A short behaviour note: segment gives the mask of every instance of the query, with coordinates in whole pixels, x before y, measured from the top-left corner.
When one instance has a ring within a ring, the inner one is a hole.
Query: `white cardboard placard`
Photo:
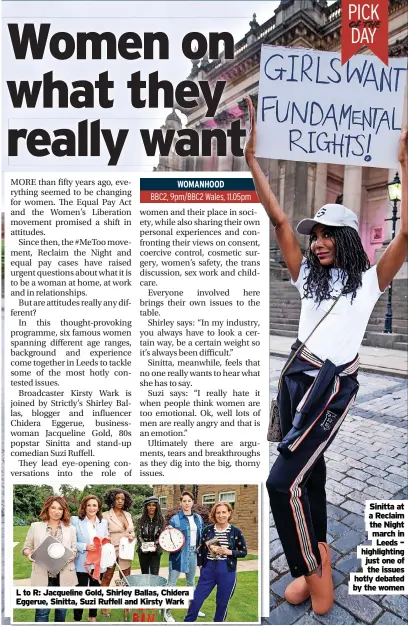
[[[397,166],[398,144],[403,116],[404,94],[406,86],[407,58],[390,58],[388,67],[373,55],[355,55],[342,67],[339,54],[306,49],[269,46],[264,45],[261,52],[257,123],[257,156],[262,157],[297,161],[335,163],[388,168]]]

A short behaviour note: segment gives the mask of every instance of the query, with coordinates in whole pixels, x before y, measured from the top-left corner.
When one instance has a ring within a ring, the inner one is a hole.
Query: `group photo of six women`
[[[210,524],[206,525],[200,515],[193,510],[194,496],[186,490],[180,496],[180,507],[166,525],[157,496],[150,496],[144,500],[142,513],[134,522],[130,513],[133,498],[125,489],[117,488],[105,492],[104,503],[109,509],[102,513],[102,501],[95,495],[89,494],[80,501],[77,516],[71,516],[66,500],[60,496],[49,496],[44,503],[39,517],[41,521],[31,523],[22,552],[27,559],[32,562],[31,586],[89,587],[110,587],[117,565],[120,578],[130,576],[132,560],[120,557],[119,552],[121,541],[126,540],[136,546],[141,574],[158,575],[163,551],[159,544],[159,536],[166,527],[177,528],[184,535],[184,543],[179,551],[169,552],[167,586],[175,586],[180,575],[185,574],[187,586],[194,587],[197,568],[199,568],[199,578],[184,621],[191,622],[206,615],[199,609],[215,587],[217,588],[214,622],[226,621],[229,600],[235,591],[237,559],[245,557],[247,553],[246,543],[240,529],[230,523],[233,511],[230,503],[220,502],[214,505],[209,515]],[[73,555],[57,575],[50,573],[31,556],[47,537],[52,537],[62,543]],[[36,608],[35,613],[35,622],[65,622],[67,609],[55,608],[54,620],[50,619],[51,608]],[[108,540],[115,550],[116,560],[110,567],[104,567],[99,555],[98,547],[103,539]],[[82,621],[84,609],[76,607],[73,611],[73,621]],[[98,608],[88,608],[88,621],[95,622],[97,618]],[[164,622],[176,622],[169,610],[164,610],[162,614]],[[101,615],[107,618],[111,617],[109,609],[100,609]]]

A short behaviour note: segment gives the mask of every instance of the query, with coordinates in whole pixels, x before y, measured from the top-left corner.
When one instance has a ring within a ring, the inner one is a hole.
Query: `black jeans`
[[[147,552],[145,553],[140,550],[139,549],[138,553],[141,570],[142,574],[150,574],[157,575],[159,574],[161,554],[156,552]]]
[[[100,581],[92,578],[88,573],[84,572],[77,572],[78,584],[77,586],[86,587],[90,586],[93,587],[100,587]],[[73,611],[74,617],[74,621],[81,621],[83,614],[84,609],[74,609]],[[89,609],[89,617],[97,617],[97,609]]]
[[[307,417],[308,426],[286,455],[279,454],[271,470],[266,484],[268,490],[272,512],[292,576],[298,577],[316,569],[321,561],[318,542],[326,542],[327,517],[325,488],[326,470],[323,454],[333,440],[345,417],[358,389],[357,380],[347,377],[340,377],[337,386],[335,381],[316,401]],[[282,430],[284,436],[291,430],[296,408],[314,381],[313,377],[300,373],[292,375],[284,375],[278,399]]]

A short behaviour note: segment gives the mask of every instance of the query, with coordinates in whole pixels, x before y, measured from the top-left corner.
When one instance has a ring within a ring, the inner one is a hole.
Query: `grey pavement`
[[[366,346],[361,346],[359,351],[360,359],[360,370],[373,373],[385,374],[404,378],[408,378],[408,353],[404,351]],[[270,335],[270,354],[274,356],[287,356],[290,351],[290,347],[295,340],[289,337]]]
[[[356,546],[367,542],[364,521],[364,504],[367,499],[407,499],[408,492],[407,483],[407,380],[395,376],[395,372],[391,375],[359,373],[360,388],[357,399],[334,441],[325,454],[327,467],[328,537],[332,555],[333,576],[335,588],[335,603],[331,612],[324,616],[314,615],[309,601],[297,606],[292,606],[285,601],[283,596],[286,585],[292,580],[272,517],[270,521],[270,616],[263,619],[263,623],[284,625],[295,624],[315,625],[320,624],[408,624],[408,597],[401,595],[348,595],[349,572],[361,571],[360,561],[356,556]],[[271,394],[276,393],[279,375],[286,359],[271,356],[270,375]],[[276,444],[270,444],[271,465],[277,455]]]

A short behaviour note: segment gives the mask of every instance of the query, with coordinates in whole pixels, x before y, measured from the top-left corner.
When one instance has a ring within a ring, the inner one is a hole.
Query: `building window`
[[[161,509],[162,513],[164,514],[166,511],[166,502],[167,498],[163,496],[161,497],[159,497],[159,502]]]
[[[216,501],[216,497],[215,493],[211,493],[213,494],[204,494],[202,497],[202,504],[210,508],[214,505]]]
[[[233,510],[235,507],[235,492],[221,492],[219,496],[219,501],[222,502],[228,502],[231,506]]]

